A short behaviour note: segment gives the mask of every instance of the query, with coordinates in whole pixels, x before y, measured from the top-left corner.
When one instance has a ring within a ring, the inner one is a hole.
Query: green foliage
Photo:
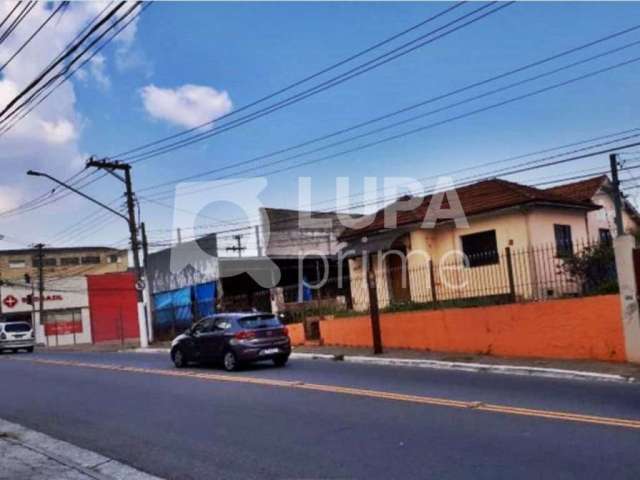
[[[618,286],[615,265],[615,258],[612,244],[603,243],[587,246],[579,252],[565,258],[563,258],[563,268],[570,275],[580,284],[584,295],[591,294],[597,294],[614,293],[618,291]]]

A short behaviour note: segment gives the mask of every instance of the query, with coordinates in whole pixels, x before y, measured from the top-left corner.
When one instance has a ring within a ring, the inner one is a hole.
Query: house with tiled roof
[[[614,200],[612,183],[605,174],[590,178],[549,188],[545,190],[577,201],[591,202],[602,208],[587,213],[587,228],[589,238],[608,242],[616,233]],[[640,215],[630,202],[623,200],[623,219],[624,233],[634,233],[640,225]]]
[[[602,208],[589,197],[565,194],[557,189],[540,189],[500,179],[490,179],[457,188],[442,191],[423,197],[403,197],[371,215],[365,217],[356,225],[343,231],[339,238],[343,243],[342,253],[348,257],[352,292],[356,308],[365,309],[368,304],[365,279],[367,272],[375,272],[379,304],[383,307],[395,302],[423,302],[437,300],[453,299],[461,296],[499,296],[516,291],[519,297],[559,296],[575,290],[576,286],[564,278],[560,281],[557,276],[562,258],[575,251],[575,245],[590,238],[588,217]],[[503,291],[510,283],[510,292]]]

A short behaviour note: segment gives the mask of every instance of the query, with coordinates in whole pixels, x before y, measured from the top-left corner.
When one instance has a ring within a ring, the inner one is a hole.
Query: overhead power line
[[[640,57],[634,58],[621,62],[563,81],[492,104],[425,125],[417,127],[376,140],[334,153],[289,165],[266,172],[259,172],[263,177],[300,168],[304,166],[314,164],[360,151],[403,138],[455,121],[465,118],[528,98],[586,79],[638,62]],[[256,167],[252,167],[215,178],[217,180],[255,172]],[[159,192],[153,196],[157,199],[175,197],[175,192],[169,191]],[[198,193],[202,190],[197,188],[189,192],[183,191],[181,195]],[[266,163],[262,167],[275,165],[283,162],[279,160]]]
[[[578,46],[486,79],[421,101],[400,109],[348,127],[284,148],[248,159],[183,177],[140,189],[138,191],[146,191],[164,186],[199,178],[266,159],[323,141],[393,117],[432,103],[524,71],[624,34],[640,29],[640,24],[632,27],[583,45]],[[639,40],[593,56],[505,86],[439,108],[380,128],[311,150],[279,160],[278,163],[298,158],[331,148],[405,124],[420,118],[450,109],[542,78],[621,51],[640,44]]]
[[[17,16],[7,28],[4,32],[0,33],[0,44],[2,44],[15,30],[18,26],[31,11],[35,6],[37,2],[35,1],[30,1],[25,4],[23,8],[18,14]]]
[[[4,64],[0,66],[0,73],[14,60],[14,58],[18,55],[26,48],[33,39],[50,21],[52,18],[69,5],[69,1],[62,1],[52,12],[45,20],[23,43]]]
[[[15,3],[13,7],[5,17],[0,23],[0,30],[4,27],[5,23],[10,19],[14,12],[18,9],[22,2],[20,1],[19,1]]]
[[[185,147],[197,142],[210,138],[270,114],[308,98],[370,71],[389,62],[445,37],[509,6],[514,2],[506,2],[486,12],[480,12],[497,2],[491,2],[475,9],[467,14],[461,16],[454,20],[394,49],[319,84],[244,116],[223,124],[218,127],[170,144],[134,155],[115,154],[114,158],[131,163],[135,163]],[[442,33],[435,34],[479,12],[480,14]],[[426,39],[413,46],[415,42],[426,37]]]
[[[120,26],[96,48],[74,69],[69,71],[63,76],[58,78],[56,85],[49,82],[48,91],[44,93],[48,88],[42,87],[35,93],[19,108],[14,109],[3,121],[5,126],[0,125],[0,136],[11,130],[14,126],[49,97],[61,85],[81,69],[119,34],[141,15],[144,10],[150,6],[152,2],[145,2],[133,17],[132,17]],[[114,23],[110,29],[112,30],[134,10],[137,5],[135,5]],[[17,116],[24,107],[31,105],[30,107]],[[15,119],[9,123],[13,116]],[[82,58],[82,54],[78,57]],[[38,99],[39,95],[42,98]]]
[[[133,17],[117,28],[109,38],[104,39],[100,45],[73,70],[69,72],[41,98],[12,122],[0,129],[0,135],[7,132],[19,121],[27,115],[41,103],[45,100],[65,81],[79,70],[84,67],[88,61],[111,41],[141,14],[143,10],[149,7],[152,2],[145,2],[143,6],[139,9]],[[52,189],[16,207],[0,212],[0,218],[26,213],[51,204],[68,196],[70,192],[61,192],[56,189]],[[50,66],[59,59],[81,38],[84,33],[97,23],[113,2],[110,2],[85,26],[65,48],[49,65]],[[95,174],[94,170],[88,173],[84,169],[79,171],[71,177],[65,180],[65,182],[82,189],[105,177],[106,173],[101,174],[82,185],[78,185],[81,181]],[[84,173],[85,177],[72,182],[73,179]],[[6,118],[11,119],[11,116]]]
[[[370,46],[348,57],[288,85],[234,110],[215,119],[216,122],[237,114],[262,103],[318,77],[350,62],[413,31],[461,6],[467,2],[460,1],[449,7],[408,28]],[[169,136],[145,144],[127,151],[114,155],[116,157],[123,157],[144,149],[178,138],[208,126],[212,124],[214,120],[200,123],[196,126]]]
[[[76,50],[80,49],[83,43],[95,32],[103,25],[109,21],[124,6],[126,2],[120,2],[96,24],[78,41],[63,55],[51,65],[44,70],[10,101],[8,103],[0,112],[0,118],[4,117],[10,109],[32,90],[36,88],[47,76],[54,71],[55,67],[62,65],[63,61],[71,56]],[[64,68],[69,68],[67,64]]]

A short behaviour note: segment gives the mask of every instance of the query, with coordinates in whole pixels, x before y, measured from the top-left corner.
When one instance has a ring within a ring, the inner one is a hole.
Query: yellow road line
[[[621,427],[640,430],[640,420],[589,415],[569,412],[525,408],[479,402],[455,400],[444,398],[408,394],[323,384],[314,384],[297,381],[280,380],[183,370],[154,369],[106,364],[100,364],[62,360],[30,359],[11,357],[5,357],[18,361],[25,361],[40,364],[88,368],[104,370],[177,377],[195,378],[205,380],[290,388],[373,398],[463,409],[471,409],[479,411],[549,419],[581,423]]]

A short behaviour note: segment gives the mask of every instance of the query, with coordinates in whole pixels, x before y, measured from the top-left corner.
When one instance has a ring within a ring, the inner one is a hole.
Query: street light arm
[[[27,171],[27,175],[34,176],[39,176],[47,178],[56,183],[81,196],[105,209],[120,217],[129,223],[129,218],[120,212],[97,200],[91,197],[69,185],[55,178],[48,174],[31,170]]]

